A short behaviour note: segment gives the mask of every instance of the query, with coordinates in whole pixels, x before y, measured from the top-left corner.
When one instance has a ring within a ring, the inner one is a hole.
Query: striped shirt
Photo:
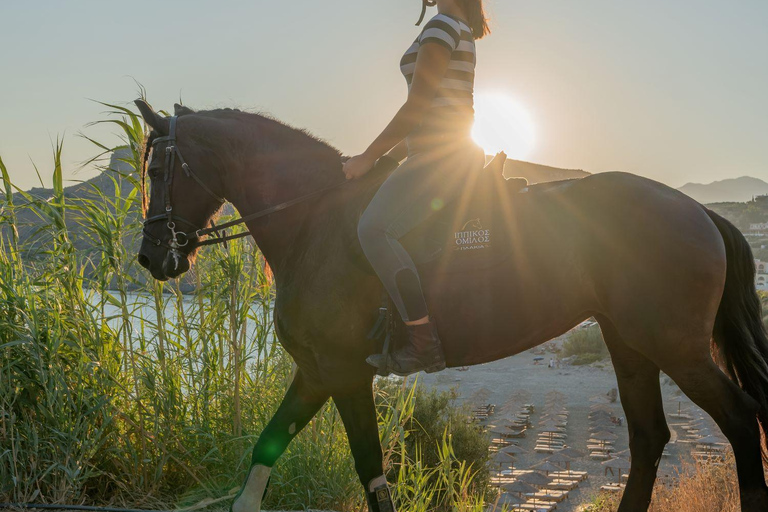
[[[400,64],[401,71],[405,77],[410,92],[419,49],[422,44],[436,43],[451,51],[451,58],[446,72],[442,79],[431,106],[420,125],[407,137],[409,150],[425,149],[456,140],[469,137],[474,117],[473,94],[476,58],[475,43],[469,26],[461,19],[445,14],[436,14],[424,27],[419,36],[403,55]]]

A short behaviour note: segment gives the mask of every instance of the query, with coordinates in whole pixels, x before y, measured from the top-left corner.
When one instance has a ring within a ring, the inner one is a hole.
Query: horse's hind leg
[[[609,349],[617,378],[622,405],[627,419],[631,457],[631,468],[626,488],[618,512],[646,512],[650,503],[659,462],[664,448],[671,436],[665,418],[659,380],[659,368],[647,358],[626,345],[609,321],[598,318],[604,339]]]
[[[682,391],[714,419],[731,444],[736,461],[742,512],[768,510],[768,489],[765,482],[761,453],[760,433],[756,415],[758,408],[758,403],[729,378],[717,367],[707,351],[706,357],[690,358],[681,358],[663,369],[678,385]]]
[[[275,414],[262,432],[252,452],[251,466],[242,489],[235,498],[231,508],[231,512],[259,512],[262,499],[266,489],[271,468],[286,449],[291,440],[301,431],[327,401],[329,394],[323,391],[317,383],[309,382],[304,372],[299,368],[281,404]]]

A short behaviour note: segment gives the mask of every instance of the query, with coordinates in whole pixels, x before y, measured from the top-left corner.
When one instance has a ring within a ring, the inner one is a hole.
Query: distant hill
[[[738,178],[722,180],[707,184],[689,183],[677,189],[703,204],[726,202],[744,202],[751,201],[753,197],[768,194],[768,183],[756,178],[746,176]]]
[[[508,159],[505,164],[504,169],[504,176],[508,178],[515,177],[525,177],[530,184],[578,178],[582,178],[590,175],[590,173],[582,170],[564,169],[537,164],[518,160]]]

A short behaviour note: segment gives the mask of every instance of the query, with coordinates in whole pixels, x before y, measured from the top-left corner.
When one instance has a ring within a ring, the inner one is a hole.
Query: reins
[[[219,225],[211,223],[211,227],[199,228],[193,223],[173,213],[173,206],[171,202],[171,191],[173,182],[175,159],[178,158],[185,175],[192,178],[212,197],[221,205],[226,201],[210,189],[205,183],[190,167],[184,159],[176,143],[176,130],[177,116],[171,116],[170,120],[169,135],[155,138],[150,144],[153,148],[159,143],[166,142],[170,143],[165,149],[164,177],[165,195],[165,213],[146,218],[143,222],[142,236],[155,245],[165,247],[170,250],[177,268],[179,260],[182,255],[180,249],[188,245],[190,241],[194,241],[195,246],[213,245],[245,237],[250,235],[250,231],[229,235],[219,231],[254,220],[265,217],[336,189],[349,182],[346,180],[327,186],[312,192],[265,209]],[[166,242],[147,231],[147,225],[164,220],[171,234],[170,240]],[[176,231],[176,222],[181,222],[192,228],[192,231]],[[200,239],[207,236],[205,240]]]

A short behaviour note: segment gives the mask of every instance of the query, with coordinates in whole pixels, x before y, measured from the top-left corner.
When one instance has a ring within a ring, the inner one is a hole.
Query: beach
[[[535,408],[531,418],[532,427],[528,429],[524,438],[514,440],[524,451],[514,462],[514,469],[528,469],[550,456],[534,452],[538,423],[548,404],[555,401],[568,412],[565,445],[586,453],[590,421],[590,409],[603,408],[623,423],[610,430],[618,437],[613,443],[618,454],[628,449],[628,432],[619,397],[613,403],[610,396],[617,391],[616,377],[609,359],[600,362],[582,366],[561,365],[552,369],[548,365],[550,358],[555,356],[538,348],[501,360],[462,369],[449,369],[436,374],[419,374],[418,379],[425,387],[441,390],[455,389],[461,402],[473,407],[490,403],[496,406],[493,414],[481,423],[498,426],[514,416],[523,404],[532,404]],[[557,504],[557,510],[565,512],[577,511],[598,494],[601,485],[618,481],[617,472],[606,474],[606,465],[584,456],[571,462],[571,469],[588,472],[589,477],[568,494],[568,498]],[[673,477],[685,459],[690,460],[691,443],[680,442],[682,435],[675,426],[680,422],[668,416],[672,438],[667,447],[667,455],[661,459],[658,474]],[[698,417],[705,416],[705,422],[714,434],[721,435],[714,422],[686,398],[669,378],[661,374],[665,413],[674,414],[681,410]],[[562,343],[565,337],[549,342],[553,348]],[[543,357],[539,364],[534,364],[535,357]],[[628,452],[621,457],[629,459]]]

